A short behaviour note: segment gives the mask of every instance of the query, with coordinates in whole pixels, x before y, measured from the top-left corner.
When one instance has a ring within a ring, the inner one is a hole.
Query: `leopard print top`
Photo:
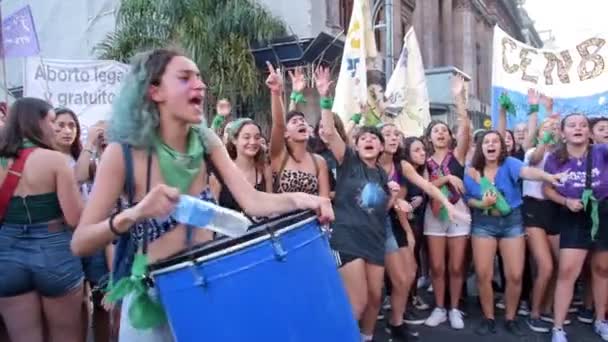
[[[281,172],[278,184],[278,189],[277,193],[285,193],[302,192],[313,195],[319,195],[319,190],[318,177],[314,174],[298,170],[288,170],[286,169]],[[273,177],[277,178],[277,173],[273,173]]]

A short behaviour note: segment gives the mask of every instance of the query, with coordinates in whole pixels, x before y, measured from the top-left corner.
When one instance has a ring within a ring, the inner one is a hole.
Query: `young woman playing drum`
[[[206,86],[196,65],[181,53],[165,49],[158,49],[140,55],[134,60],[121,92],[115,101],[109,134],[115,142],[107,146],[98,169],[94,187],[72,242],[72,250],[79,255],[89,255],[102,248],[123,234],[129,234],[135,242],[148,235],[147,257],[152,262],[168,257],[184,249],[187,235],[192,244],[211,239],[210,231],[196,229],[189,234],[184,226],[167,217],[172,212],[180,193],[190,194],[201,199],[210,199],[210,193],[205,159],[209,160],[218,171],[225,184],[245,212],[253,216],[265,216],[301,209],[318,209],[322,221],[331,220],[333,213],[329,199],[301,193],[277,195],[256,191],[231,160],[217,135],[202,123],[202,111]],[[172,339],[167,326],[148,330],[134,330],[126,316],[131,303],[128,297],[123,300],[120,339],[131,341],[163,341]],[[123,191],[126,177],[124,144],[128,144],[131,151],[134,185],[134,205],[119,212],[111,214]],[[267,83],[275,84],[279,76],[272,72]]]

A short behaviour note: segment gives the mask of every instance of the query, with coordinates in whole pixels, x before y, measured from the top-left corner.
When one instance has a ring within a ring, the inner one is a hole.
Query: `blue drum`
[[[168,317],[176,341],[216,342],[273,341],[280,342],[312,341],[319,342],[360,342],[360,334],[328,243],[328,236],[311,213],[300,213],[267,221],[252,228],[249,233],[240,238],[214,241],[152,266],[151,273]]]

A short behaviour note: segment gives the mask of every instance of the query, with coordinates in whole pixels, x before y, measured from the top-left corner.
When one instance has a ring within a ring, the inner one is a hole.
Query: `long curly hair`
[[[151,85],[160,85],[161,79],[165,72],[167,66],[174,57],[185,55],[177,49],[168,49],[162,48],[140,53],[133,57],[130,71],[123,81],[121,89],[113,103],[112,115],[109,122],[108,133],[109,140],[115,142],[126,143],[136,148],[146,148],[152,146],[159,123],[159,113],[157,105],[148,95],[148,90]]]

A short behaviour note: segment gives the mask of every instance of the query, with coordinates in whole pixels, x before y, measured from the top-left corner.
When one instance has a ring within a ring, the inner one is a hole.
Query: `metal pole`
[[[4,48],[3,25],[1,25],[2,17],[1,2],[0,5],[0,44],[2,44],[1,48],[2,70],[3,82],[3,86],[5,93],[5,101],[8,107],[9,97],[9,92],[8,88],[7,75],[6,58],[5,56],[6,52]]]
[[[394,36],[394,0],[385,0],[385,25],[386,38],[385,67],[386,83],[390,78],[393,71],[393,63],[394,41],[393,34]]]

